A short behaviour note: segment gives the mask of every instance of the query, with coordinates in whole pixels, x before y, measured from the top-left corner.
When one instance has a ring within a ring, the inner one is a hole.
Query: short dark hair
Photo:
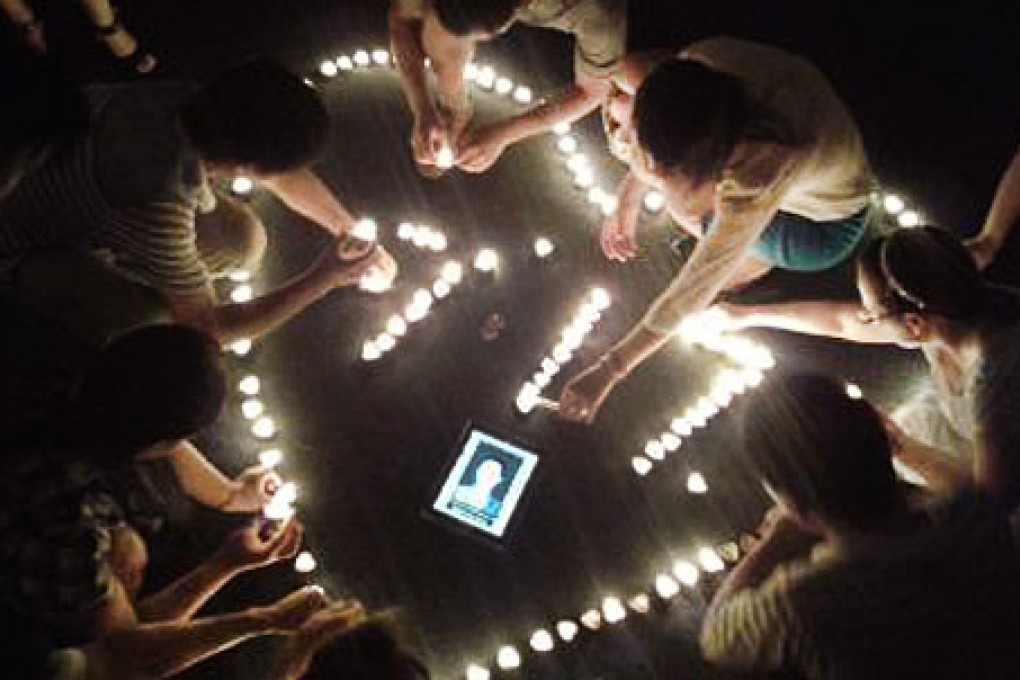
[[[180,118],[185,135],[203,160],[252,168],[261,173],[280,173],[307,166],[320,155],[326,144],[329,128],[328,114],[319,96],[299,78],[282,67],[266,59],[258,59],[217,75],[191,94],[181,108]]]
[[[176,324],[163,324],[143,327],[123,334],[102,350],[89,365],[83,377],[79,394],[80,416],[87,452],[97,463],[111,465],[130,462],[135,454],[157,442],[182,439],[192,435],[215,420],[221,411],[226,395],[226,380],[219,347],[213,338],[193,328]]]
[[[422,680],[429,680],[431,676],[426,666],[416,657],[403,647],[399,625],[393,614],[383,613],[372,618],[337,637],[319,651],[311,663],[308,672],[302,676],[302,680]]]
[[[512,21],[521,4],[521,0],[432,0],[433,8],[442,27],[457,36],[466,36],[474,32],[496,33],[507,27]]]
[[[797,142],[786,125],[752,99],[739,79],[690,59],[672,59],[658,65],[641,84],[636,95],[633,118],[639,144],[650,157],[670,172],[678,171],[690,178],[696,185],[719,178],[737,145],[742,141],[763,140],[792,145]]]
[[[849,398],[843,385],[830,378],[816,374],[792,373],[775,370],[745,402],[742,425],[743,452],[752,467],[773,490],[791,503],[798,512],[812,513],[835,525],[864,530],[871,529],[902,500],[891,460],[890,444],[879,414],[866,400]]]

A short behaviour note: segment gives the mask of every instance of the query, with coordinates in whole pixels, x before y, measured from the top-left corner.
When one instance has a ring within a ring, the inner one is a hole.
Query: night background
[[[395,290],[379,298],[351,291],[334,293],[230,363],[233,382],[252,372],[262,377],[263,399],[282,432],[272,444],[287,452],[282,474],[298,483],[308,545],[321,565],[309,578],[339,596],[356,596],[372,608],[396,608],[407,618],[413,642],[441,678],[458,676],[469,661],[490,665],[500,644],[515,644],[524,658],[522,669],[505,677],[608,679],[724,677],[698,660],[695,633],[703,594],[689,591],[673,603],[540,657],[527,649],[530,632],[598,605],[604,596],[648,591],[656,573],[695,547],[725,543],[755,525],[766,499],[740,468],[730,416],[721,415],[645,478],[634,475],[629,461],[706,387],[719,364],[712,354],[672,344],[616,389],[592,428],[561,424],[541,410],[523,418],[512,402],[591,286],[603,286],[614,304],[544,395],[555,397],[563,383],[629,329],[683,261],[667,245],[671,231],[666,218],[645,215],[641,255],[627,266],[606,261],[597,243],[601,216],[571,184],[552,135],[519,144],[481,177],[452,173],[434,182],[417,176],[409,152],[410,117],[393,71],[380,69],[326,80],[313,75],[322,59],[387,45],[385,1],[129,0],[122,4],[122,19],[161,60],[159,78],[200,77],[255,55],[269,54],[316,80],[333,116],[333,143],[318,170],[352,212],[379,220],[382,240],[402,265]],[[697,38],[725,34],[772,43],[808,57],[826,73],[858,121],[871,159],[882,185],[903,195],[931,221],[967,235],[979,228],[999,175],[1020,142],[1020,94],[1013,3],[853,3],[630,0],[631,50],[682,46]],[[500,550],[424,516],[471,420],[542,455],[513,537]],[[783,364],[819,368],[860,384],[868,394],[888,403],[919,370],[919,359],[899,350],[856,347],[775,332],[755,332]],[[520,28],[480,48],[477,60],[547,96],[570,80],[571,41],[554,32]],[[479,246],[496,248],[502,260],[494,276],[467,269],[465,281],[380,362],[360,361],[361,345],[452,257],[468,264]],[[270,231],[270,252],[255,279],[256,293],[298,271],[325,245],[325,235],[258,192],[252,200]],[[74,2],[38,1],[54,56],[85,82],[126,77],[91,36]],[[153,586],[214,549],[229,523],[211,512],[182,506],[179,519],[154,548]],[[219,425],[200,442],[212,460],[232,472],[250,464],[263,445],[249,434],[236,395]],[[274,598],[303,581],[288,564],[244,576],[213,601],[211,609],[225,611]],[[845,271],[823,277],[771,276],[756,288],[761,298],[852,295]],[[187,678],[253,678],[275,642],[261,639],[196,668]],[[606,154],[596,115],[575,129],[605,188],[624,170]],[[395,237],[401,221],[431,224],[446,233],[451,247],[443,254],[428,254]],[[505,98],[477,92],[477,114],[482,120],[520,110]],[[992,269],[993,278],[1015,283],[1018,260],[1014,238]],[[505,316],[506,327],[496,340],[484,341],[479,328],[493,312]],[[691,496],[684,487],[688,471],[697,469],[708,479],[709,493]],[[531,246],[537,236],[550,237],[557,249],[549,259],[537,259]]]

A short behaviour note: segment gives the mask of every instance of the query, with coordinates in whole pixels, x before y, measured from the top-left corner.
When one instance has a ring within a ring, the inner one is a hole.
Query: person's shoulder
[[[682,58],[691,58],[722,59],[759,53],[784,53],[782,49],[744,39],[731,36],[722,35],[696,40],[690,44],[679,53]]]
[[[806,58],[775,45],[762,43],[729,36],[718,36],[697,40],[679,53],[681,58],[696,60],[712,68],[743,77],[754,76],[756,80],[770,73],[774,77],[791,77],[795,74],[815,78],[818,74],[817,68]]]

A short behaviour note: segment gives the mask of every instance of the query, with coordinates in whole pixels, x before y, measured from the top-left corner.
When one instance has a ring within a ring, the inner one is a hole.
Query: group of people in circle
[[[1005,170],[982,228],[967,241],[940,228],[889,229],[871,200],[878,187],[856,122],[824,75],[809,61],[782,49],[733,37],[702,38],[677,52],[627,53],[627,0],[393,0],[389,10],[392,55],[412,117],[409,152],[422,175],[438,179],[443,149],[466,174],[488,171],[507,147],[601,109],[610,152],[626,165],[616,210],[601,227],[605,257],[624,263],[636,255],[641,198],[658,190],[676,228],[696,240],[693,252],[638,324],[562,389],[559,414],[567,420],[591,423],[614,388],[668,341],[682,321],[698,314],[730,331],[762,327],[920,349],[931,371],[924,388],[888,415],[847,396],[828,378],[777,371],[747,402],[743,436],[749,463],[775,501],[755,546],[718,589],[704,622],[702,645],[709,659],[744,668],[793,668],[811,677],[920,677],[1009,677],[1014,667],[1003,633],[1019,631],[1010,520],[1020,501],[1020,457],[1014,447],[1014,399],[1020,399],[1020,298],[1017,290],[993,285],[981,274],[1006,242],[1020,209],[1020,154]],[[256,59],[197,84],[166,81],[70,88],[48,64],[25,58],[12,64],[37,84],[0,131],[0,296],[68,334],[94,354],[80,387],[16,438],[15,448],[40,452],[6,475],[14,482],[0,512],[5,604],[43,631],[53,678],[164,677],[256,633],[290,633],[278,678],[312,677],[312,658],[366,618],[357,602],[329,603],[323,593],[305,590],[264,607],[225,617],[194,617],[204,602],[229,577],[293,554],[300,540],[300,524],[239,529],[205,567],[145,601],[137,597],[147,558],[144,538],[132,522],[149,503],[126,491],[157,467],[182,495],[226,511],[255,512],[268,502],[279,480],[270,470],[250,469],[231,481],[187,440],[216,417],[225,396],[216,348],[271,331],[336,288],[357,286],[368,274],[385,289],[397,276],[398,264],[382,245],[352,237],[355,219],[312,167],[327,143],[328,115],[315,89],[271,60]],[[463,74],[477,46],[517,24],[560,30],[575,40],[574,79],[564,90],[520,115],[477,126]],[[252,209],[223,190],[226,180],[250,176],[294,212],[321,227],[329,238],[317,259],[281,285],[246,302],[221,302],[211,283],[218,277],[257,266],[267,246],[266,230]],[[807,300],[741,305],[726,295],[751,285],[773,269],[819,273],[855,261],[858,297],[844,302]],[[424,678],[428,672],[396,643],[373,643],[388,652],[389,670],[351,677]],[[904,488],[894,465],[924,489]]]

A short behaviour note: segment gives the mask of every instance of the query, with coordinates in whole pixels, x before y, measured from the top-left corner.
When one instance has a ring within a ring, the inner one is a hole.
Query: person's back
[[[990,680],[1017,677],[1020,662],[1020,563],[1001,505],[981,490],[964,487],[940,504],[921,508],[895,477],[885,422],[870,403],[847,396],[844,383],[821,376],[777,371],[744,403],[743,452],[776,504],[765,520],[761,539],[720,585],[705,616],[700,640],[704,656],[715,663],[745,670],[783,670],[816,680],[879,680],[904,678]]]
[[[726,37],[718,37],[695,42],[681,53],[682,58],[690,59],[742,80],[756,101],[790,128],[789,132],[802,143],[794,170],[794,178],[785,189],[780,207],[785,211],[820,221],[844,217],[863,208],[874,183],[860,133],[850,113],[822,72],[806,59],[772,46]],[[755,166],[763,161],[753,156],[733,169],[736,179],[750,187],[754,185]]]
[[[793,653],[795,665],[812,678],[842,679],[921,678],[1012,678],[1020,672],[1018,646],[1020,638],[1020,568],[1003,518],[985,501],[966,493],[933,514],[932,525],[908,537],[872,538],[840,551],[818,551],[810,564],[791,566],[782,576],[794,627],[802,632]]]
[[[198,156],[189,150],[176,125],[177,108],[190,89],[179,82],[138,85],[94,86],[87,91],[92,120],[90,134],[28,176],[0,207],[0,258],[12,258],[42,249],[84,247],[108,250],[116,256],[118,267],[149,283],[190,289],[205,283],[205,273],[188,243],[194,240],[193,221],[203,180]],[[192,255],[187,262],[166,265],[167,251]]]

